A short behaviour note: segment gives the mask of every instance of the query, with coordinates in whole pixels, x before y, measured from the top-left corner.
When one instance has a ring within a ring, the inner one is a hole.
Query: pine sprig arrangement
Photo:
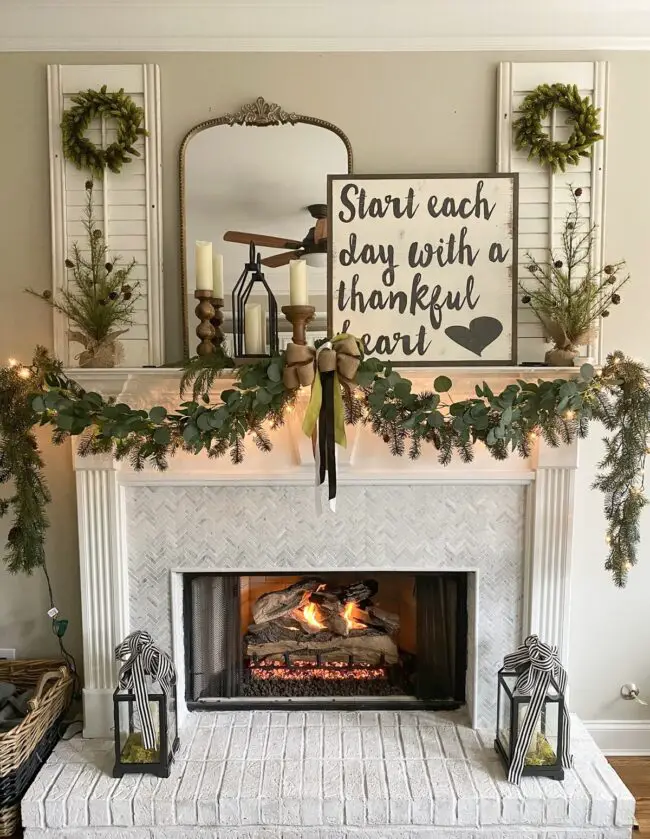
[[[599,375],[587,363],[573,379],[515,381],[496,394],[485,381],[476,385],[474,397],[455,401],[451,395],[452,381],[446,375],[437,375],[429,392],[414,393],[412,382],[378,359],[365,359],[360,363],[354,392],[342,385],[347,423],[364,423],[388,445],[393,455],[417,458],[426,446],[433,446],[442,465],[449,465],[455,458],[471,463],[476,443],[483,444],[494,459],[503,460],[512,453],[528,458],[539,435],[552,447],[586,436],[592,419],[601,419],[610,435],[594,486],[604,492],[610,551],[606,566],[619,586],[625,585],[629,569],[636,561],[640,512],[647,502],[642,487],[650,427],[650,369],[615,352]],[[262,452],[272,450],[268,429],[281,426],[297,395],[283,386],[284,354],[236,369],[236,384],[220,393],[213,405],[210,391],[226,360],[193,360],[182,382],[195,396],[172,412],[160,405],[144,410],[107,400],[97,393],[87,392],[62,372],[62,368],[40,350],[30,368],[0,368],[0,481],[14,480],[15,493],[0,504],[0,514],[15,514],[8,542],[6,559],[11,571],[30,571],[42,564],[48,494],[33,430],[35,424],[50,425],[55,443],[76,435],[80,454],[110,453],[117,459],[127,459],[135,470],[150,464],[163,470],[178,449],[196,454],[205,451],[210,459],[229,455],[235,465],[244,459],[247,434]]]
[[[72,245],[71,258],[65,259],[65,266],[70,275],[69,284],[54,296],[49,292],[39,293],[30,288],[25,291],[44,301],[67,318],[70,324],[79,329],[70,333],[70,339],[81,343],[88,348],[95,349],[117,338],[123,332],[114,330],[133,324],[136,301],[141,297],[137,291],[139,283],[130,279],[137,262],[133,259],[127,264],[121,267],[119,255],[109,258],[109,251],[102,231],[95,218],[92,180],[85,183],[86,201],[82,223],[87,236],[86,251],[76,242]]]
[[[515,145],[517,149],[529,148],[528,160],[537,158],[541,165],[549,166],[553,171],[565,171],[567,166],[579,163],[581,157],[590,157],[592,153],[592,146],[604,137],[600,132],[599,109],[594,106],[589,97],[582,98],[576,85],[557,83],[540,85],[525,97],[520,108],[521,115],[513,124],[515,135]],[[556,107],[568,111],[567,123],[574,126],[572,132],[566,143],[552,140],[543,128],[542,123]]]
[[[621,303],[620,289],[630,280],[623,261],[597,268],[592,261],[596,226],[580,215],[580,201],[582,189],[569,187],[572,205],[565,219],[562,235],[562,245],[559,253],[549,250],[546,262],[541,263],[530,254],[526,254],[526,267],[531,276],[531,281],[522,280],[519,285],[523,293],[522,303],[529,305],[559,349],[573,349],[589,340],[590,334],[599,318],[609,316],[611,307]]]

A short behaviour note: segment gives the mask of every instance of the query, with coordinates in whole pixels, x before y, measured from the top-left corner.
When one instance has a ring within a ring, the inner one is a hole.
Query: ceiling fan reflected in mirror
[[[327,256],[327,204],[312,204],[306,208],[315,220],[315,225],[310,228],[302,241],[295,239],[285,239],[280,237],[237,231],[227,231],[223,237],[225,241],[250,245],[251,243],[260,248],[282,248],[284,252],[267,257],[261,260],[262,264],[270,268],[280,267],[288,264],[293,259],[304,258],[309,266],[316,267],[325,267]]]

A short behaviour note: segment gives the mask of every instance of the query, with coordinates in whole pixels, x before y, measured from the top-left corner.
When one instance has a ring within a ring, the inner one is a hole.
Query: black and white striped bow
[[[131,691],[135,694],[136,704],[142,727],[143,746],[147,749],[155,749],[157,744],[156,733],[148,700],[146,676],[151,677],[153,681],[157,682],[164,693],[169,694],[176,678],[175,668],[169,655],[156,647],[150,635],[145,631],[135,631],[115,648],[115,656],[118,661],[124,662],[118,674],[118,688]]]
[[[540,641],[536,635],[529,635],[516,652],[504,657],[504,670],[516,670],[519,674],[515,687],[516,693],[531,697],[524,720],[520,727],[508,774],[508,780],[516,785],[520,781],[528,752],[540,717],[552,678],[554,678],[561,693],[565,694],[567,682],[567,675],[559,659],[557,646],[551,646]],[[558,723],[562,729],[562,742],[561,765],[565,768],[570,768],[572,764],[570,752],[570,721],[568,709],[564,703],[564,711]]]

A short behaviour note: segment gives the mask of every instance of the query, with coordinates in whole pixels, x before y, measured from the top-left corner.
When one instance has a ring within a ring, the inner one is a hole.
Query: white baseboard
[[[583,724],[605,755],[610,756],[650,756],[650,720],[583,720]]]

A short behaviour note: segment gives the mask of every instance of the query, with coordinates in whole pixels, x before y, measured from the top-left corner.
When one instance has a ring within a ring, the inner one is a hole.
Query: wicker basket
[[[70,671],[59,660],[17,660],[13,661],[0,661],[0,680],[14,683],[21,689],[35,688],[35,694],[28,704],[30,709],[24,720],[9,732],[0,734],[0,837],[10,837],[20,825],[20,800],[36,774],[51,752],[59,738],[59,726],[71,700],[73,681]]]

